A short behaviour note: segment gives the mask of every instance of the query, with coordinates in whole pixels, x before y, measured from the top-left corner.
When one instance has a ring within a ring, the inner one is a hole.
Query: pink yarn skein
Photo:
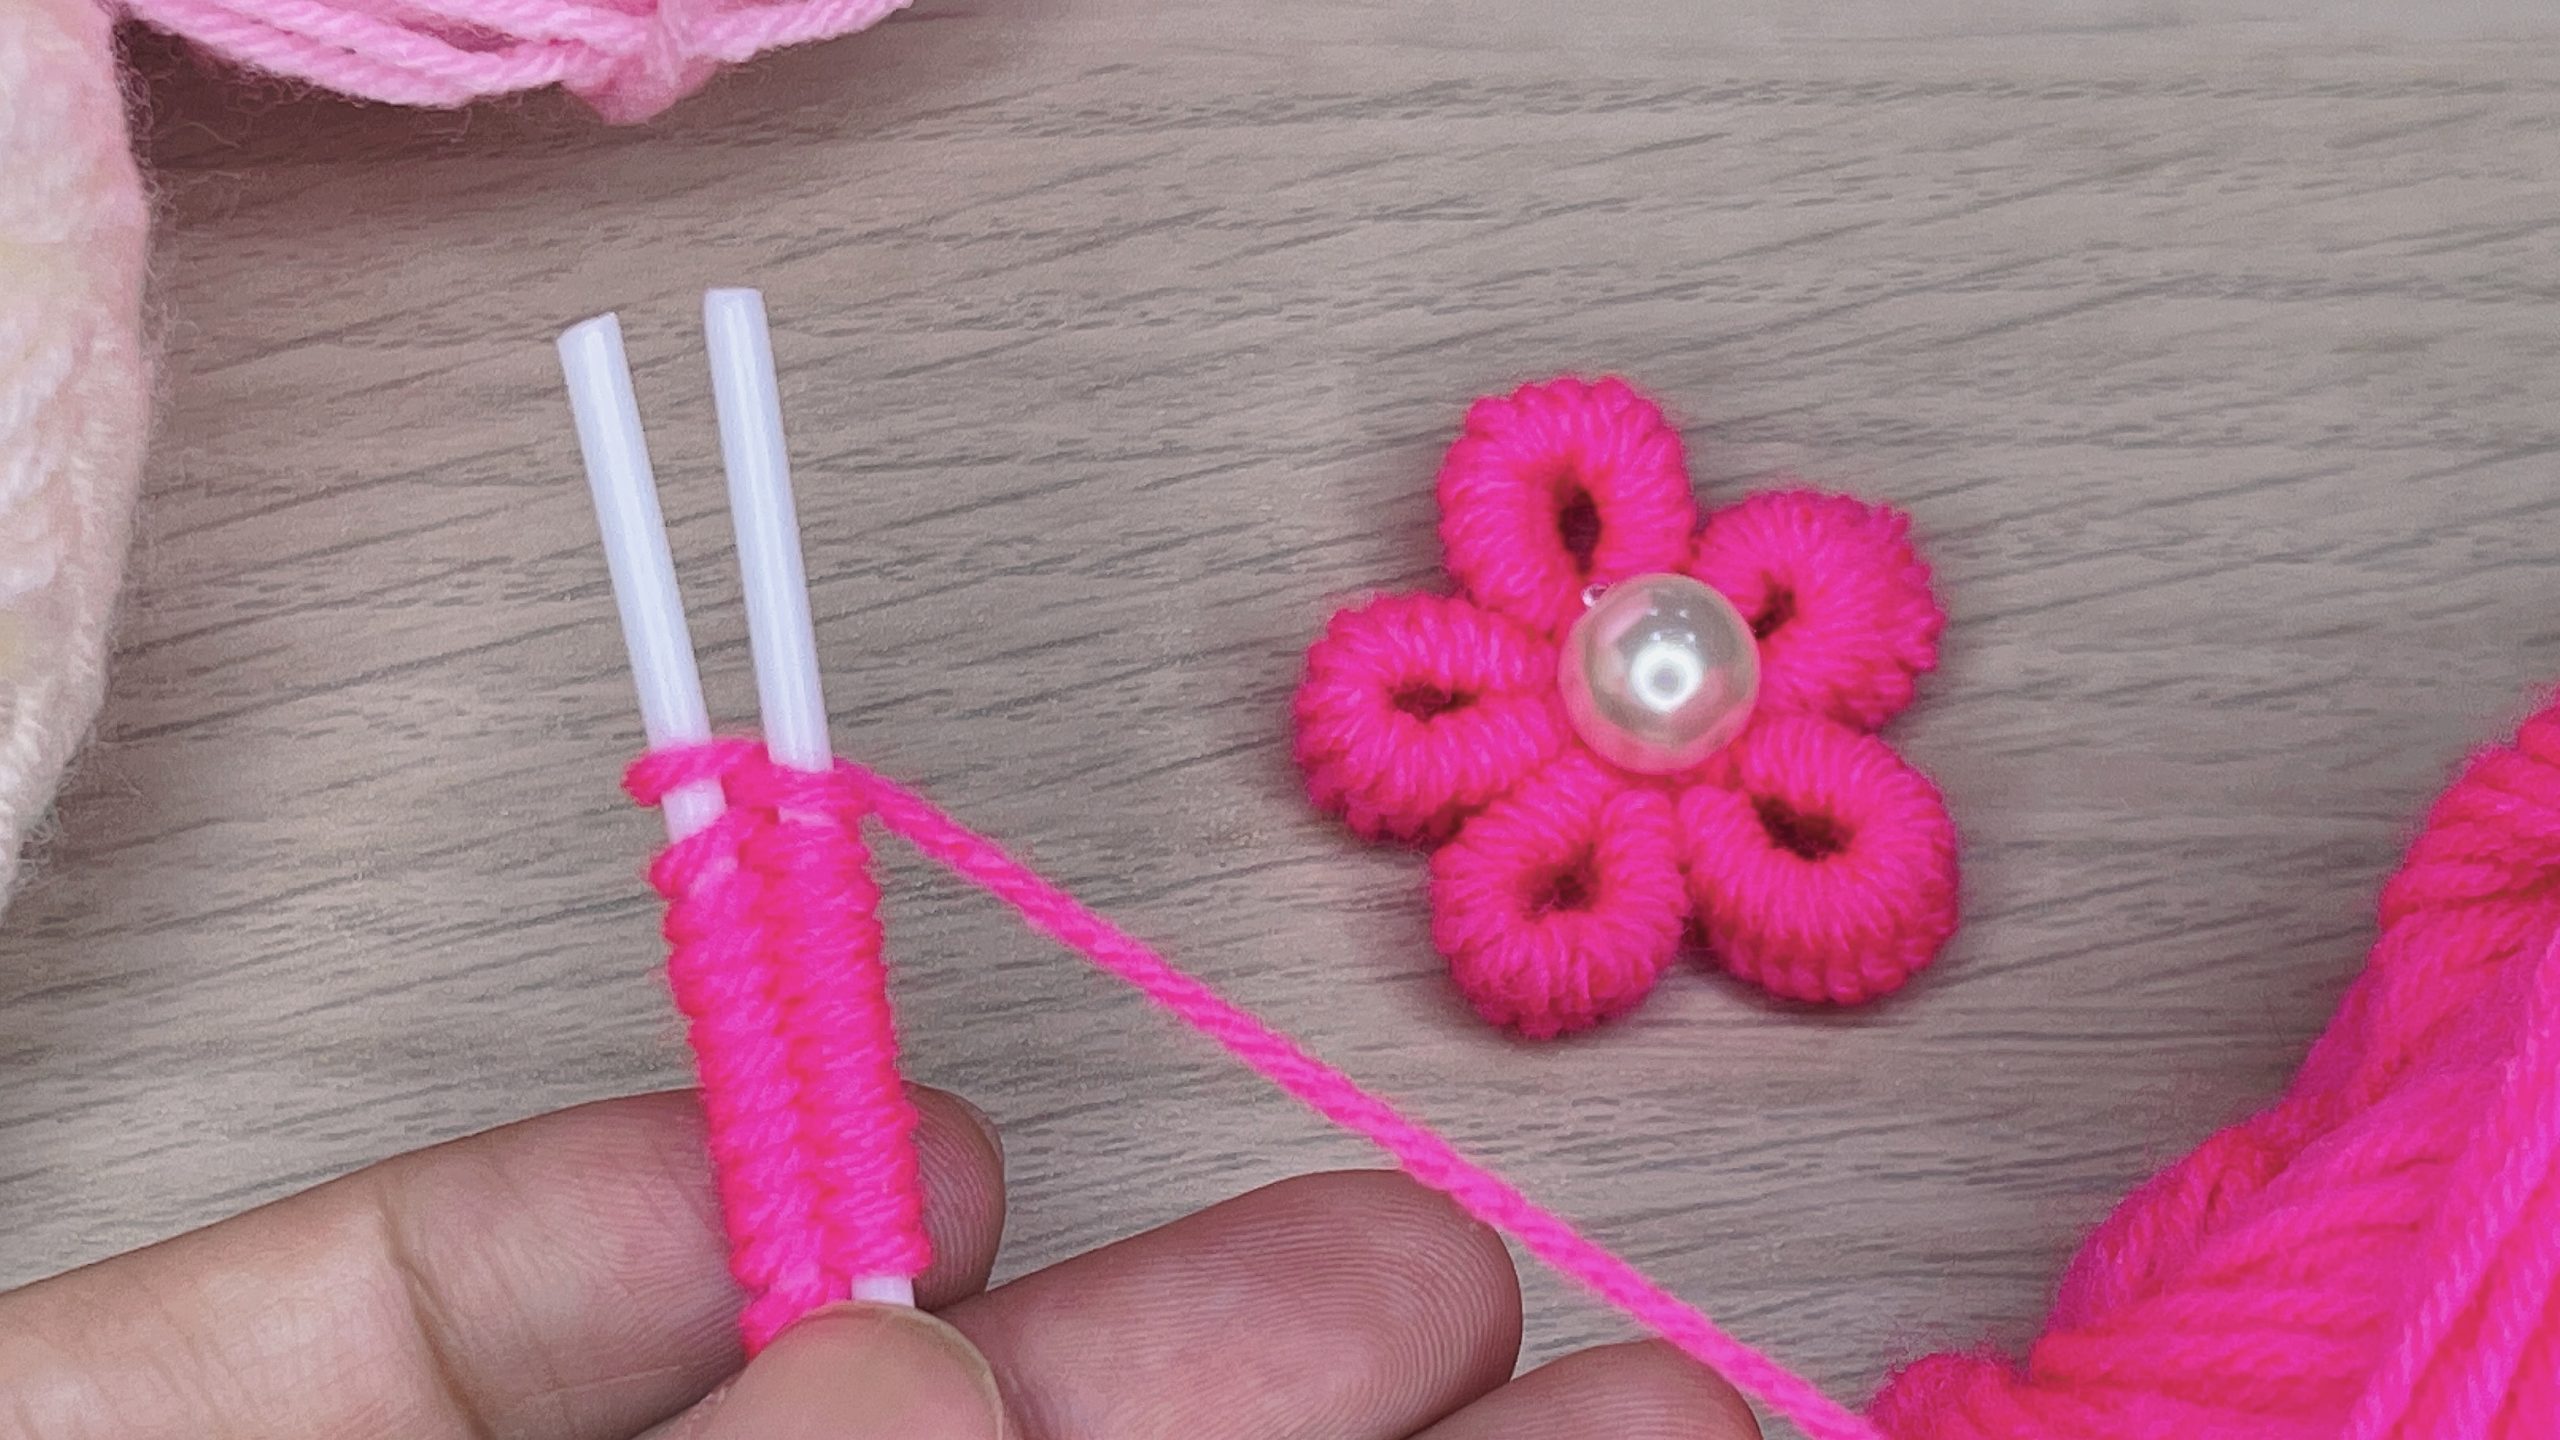
[[[868,27],[907,4],[907,0],[123,0],[130,15],[248,67],[366,99],[413,106],[452,107],[488,97],[560,85],[584,99],[609,121],[645,121],[700,87],[718,68],[775,48],[831,38]]]
[[[2481,754],[2439,801],[2381,900],[2381,931],[2366,968],[2281,1101],[2217,1135],[2137,1190],[2091,1238],[2064,1277],[2044,1332],[2021,1363],[1944,1355],[1903,1371],[1878,1399],[1874,1415],[1897,1440],[2541,1440],[2560,1434],[2560,945],[2560,705],[2527,721],[2512,745]]]
[[[1310,651],[1295,702],[1296,752],[1314,801],[1366,837],[1430,843],[1433,936],[1463,994],[1487,1021],[1539,1038],[1588,1027],[1641,1001],[1693,926],[1725,969],[1791,1000],[1853,1004],[1893,991],[1933,959],[1957,925],[1956,833],[1938,789],[1873,733],[1912,702],[1918,676],[1934,667],[1944,617],[1898,511],[1803,489],[1753,494],[1700,519],[1680,440],[1654,404],[1621,381],[1564,378],[1477,400],[1438,472],[1441,534],[1454,595],[1390,595],[1338,612]],[[1684,573],[1723,594],[1758,638],[1760,700],[1741,735],[1687,774],[1641,775],[1615,767],[1574,734],[1557,691],[1558,650],[1594,588],[1657,573]]]

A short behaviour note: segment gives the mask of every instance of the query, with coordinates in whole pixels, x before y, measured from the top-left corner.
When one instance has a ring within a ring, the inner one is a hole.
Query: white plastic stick
[[[704,301],[705,327],[765,741],[776,762],[797,769],[819,772],[833,762],[765,308],[760,293],[750,288],[708,291]]]
[[[760,293],[750,288],[708,291],[703,302],[706,333],[765,743],[777,764],[820,772],[834,763],[818,662],[766,311]],[[856,1278],[851,1285],[852,1299],[913,1305],[912,1280],[893,1275]]]
[[[667,541],[653,474],[639,418],[617,317],[607,313],[564,330],[557,343],[636,687],[645,734],[651,749],[708,741],[711,730]],[[664,798],[663,815],[671,841],[693,834],[718,816],[723,806],[717,785],[707,782],[680,788]]]

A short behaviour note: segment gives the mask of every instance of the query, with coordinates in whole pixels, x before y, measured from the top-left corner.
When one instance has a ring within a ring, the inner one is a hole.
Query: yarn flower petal
[[[1512,621],[1455,598],[1400,594],[1339,612],[1309,651],[1306,673],[1295,698],[1296,753],[1318,807],[1339,813],[1365,838],[1439,838],[1466,814],[1506,791],[1564,748],[1565,726],[1553,695],[1553,646]]]
[[[1760,643],[1761,706],[1818,713],[1874,731],[1911,703],[1917,677],[1934,668],[1945,615],[1931,591],[1929,570],[1908,541],[1909,517],[1853,498],[1798,490],[1754,494],[1709,516],[1688,572],[1722,592],[1751,623]]]
[[[1852,1004],[1891,992],[1931,961],[1957,925],[1957,843],[1952,821],[1937,787],[1873,735],[1818,715],[1763,713],[1743,736],[1713,759],[1677,804],[1685,868],[1699,923],[1719,964],[1782,997]]]
[[[1659,790],[1630,785],[1577,747],[1466,822],[1431,859],[1433,935],[1463,993],[1486,1020],[1538,1039],[1588,1027],[1630,1007],[1645,995],[1679,948],[1688,906],[1680,874],[1678,838],[1671,801]]]
[[[1684,567],[1697,516],[1680,439],[1654,404],[1616,378],[1591,383],[1564,378],[1477,400],[1439,470],[1437,485],[1446,568],[1473,599],[1553,637],[1582,612],[1587,587]]]

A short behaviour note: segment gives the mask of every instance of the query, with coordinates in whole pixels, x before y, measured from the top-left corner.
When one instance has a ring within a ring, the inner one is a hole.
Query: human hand
[[[1502,1244],[1438,1197],[1390,1172],[1345,1172],[1286,1181],[988,1290],[1004,1213],[1002,1163],[992,1127],[952,1096],[919,1090],[921,1156],[935,1264],[918,1282],[919,1301],[942,1318],[848,1306],[804,1319],[738,1374],[735,1306],[694,1098],[671,1093],[587,1105],[395,1159],[215,1226],[0,1297],[0,1440],[930,1440],[1753,1440],[1759,1433],[1735,1392],[1683,1356],[1652,1342],[1589,1349],[1512,1380],[1522,1324],[1517,1280]]]

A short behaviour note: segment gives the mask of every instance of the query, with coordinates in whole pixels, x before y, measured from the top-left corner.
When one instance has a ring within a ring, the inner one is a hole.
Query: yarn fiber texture
[[[664,889],[734,889],[718,857],[755,853],[805,805],[828,809],[798,840],[835,850],[836,890],[761,890],[763,916],[707,909],[694,917],[727,935],[670,925],[678,946],[728,942],[727,963],[752,972],[751,948],[795,927],[790,905],[853,906],[850,946],[876,955],[870,887],[843,879],[868,866],[853,824],[862,811],[1336,1125],[1371,1140],[1414,1176],[1819,1440],[2544,1440],[2560,1430],[2560,812],[2560,706],[2472,763],[2435,807],[2382,901],[2382,931],[2366,969],[2283,1098],[2255,1117],[2218,1134],[2136,1191],[2090,1239],[2063,1279],[2043,1334],[2019,1361],[1982,1353],[1931,1357],[1896,1374],[1863,1417],[1739,1338],[1564,1220],[914,792],[841,760],[830,777],[786,777],[751,742],[727,741],[645,757],[632,771],[633,792],[648,799],[685,780],[716,775],[741,806],[725,840],[670,850],[656,871]],[[716,1139],[724,1204],[745,1204],[743,1247],[803,1254],[828,1224],[816,1208],[771,1204],[764,1184],[739,1186],[729,1173],[759,1158]],[[806,988],[755,982],[701,995],[712,1005],[809,1004]],[[829,1084],[876,1085],[869,1062],[814,1071],[800,1104],[825,1111]],[[875,1196],[848,1205],[849,1226],[905,1212]],[[892,1122],[856,1088],[844,1128]],[[770,1145],[807,1132],[778,1121],[732,1134]],[[860,1173],[911,1195],[914,1174],[888,1167]]]
[[[15,877],[24,838],[45,814],[63,768],[90,727],[102,696],[108,627],[123,568],[148,422],[148,377],[142,323],[147,207],[127,135],[108,15],[91,0],[22,0],[0,8],[0,899]]]
[[[1934,958],[1958,924],[1957,836],[1940,791],[1873,733],[1912,702],[1918,677],[1934,667],[1944,617],[1899,511],[1806,489],[1757,493],[1700,518],[1680,439],[1655,404],[1621,381],[1563,378],[1475,401],[1436,479],[1445,563],[1456,593],[1381,596],[1338,612],[1311,648],[1294,704],[1297,754],[1313,800],[1365,837],[1429,844],[1432,935],[1462,993],[1485,1020],[1537,1038],[1585,1028],[1637,1004],[1694,930],[1724,969],[1790,1000],[1854,1004],[1895,990]],[[1556,685],[1559,650],[1595,588],[1658,573],[1684,573],[1720,591],[1752,626],[1760,650],[1760,700],[1741,735],[1688,773],[1653,777],[1615,768],[1573,733]]]
[[[649,806],[690,783],[717,782],[726,803],[718,820],[663,850],[651,869],[651,883],[667,901],[668,978],[695,1054],[734,1275],[749,1297],[740,1322],[748,1348],[757,1349],[810,1309],[850,1298],[857,1280],[883,1276],[914,1277],[930,1260],[912,1132],[918,1120],[900,1078],[877,913],[879,894],[858,828],[868,804],[847,770],[812,775],[774,765],[758,746],[731,744],[655,754],[633,767],[626,781],[632,797]]]
[[[646,120],[697,89],[722,65],[740,62],[766,50],[831,38],[868,27],[905,6],[908,0],[123,0],[130,15],[248,67],[367,99],[414,106],[452,107],[484,98],[560,85],[613,121]]]
[[[2439,801],[2381,898],[2381,931],[2364,971],[2282,1099],[2214,1137],[2143,1186],[2096,1232],[2063,1277],[2045,1331],[2022,1360],[1945,1356],[1906,1369],[1881,1395],[1874,1414],[1899,1440],[2386,1440],[2535,1440],[2560,1434],[2560,948],[2560,706],[2529,719],[2511,744],[2479,755]]]

